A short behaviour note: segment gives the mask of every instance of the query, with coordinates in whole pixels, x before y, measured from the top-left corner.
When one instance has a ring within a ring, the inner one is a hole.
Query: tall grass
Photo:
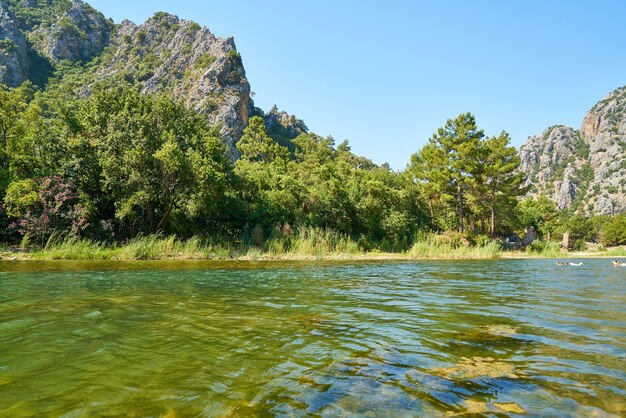
[[[422,259],[456,258],[487,259],[499,258],[502,250],[501,246],[498,242],[492,241],[482,245],[472,246],[455,245],[448,243],[437,242],[433,239],[427,238],[427,239],[415,242],[409,252],[411,258]]]
[[[186,240],[182,240],[172,236],[165,237],[157,234],[137,237],[120,246],[112,245],[87,239],[51,237],[41,250],[33,253],[33,258],[68,260],[102,260],[107,259],[130,260],[192,259],[221,259],[232,258],[236,251],[225,246],[208,244],[197,237],[193,237]]]
[[[69,238],[62,239],[57,237],[51,237],[45,245],[42,251],[34,254],[36,258],[42,258],[58,260],[99,260],[110,259],[114,253],[113,249],[102,242],[98,242],[87,239]]]
[[[132,239],[127,243],[119,248],[116,253],[117,259],[132,260],[184,259],[220,259],[231,258],[237,251],[226,246],[211,244],[195,236],[185,240],[182,240],[174,236],[169,236],[165,237],[157,234],[155,235],[141,236]]]
[[[546,241],[537,240],[532,243],[526,247],[526,252],[535,256],[545,257],[550,258],[557,258],[563,256],[559,243]]]
[[[51,237],[40,250],[31,252],[28,257],[39,259],[78,260],[102,260],[106,259],[131,260],[193,259],[198,260],[243,258],[253,260],[269,257],[301,258],[348,257],[358,255],[378,253],[375,249],[368,252],[356,241],[348,236],[328,229],[302,228],[297,231],[287,233],[276,231],[267,239],[263,239],[262,234],[255,238],[241,239],[215,238],[211,240],[198,237],[180,239],[174,236],[152,235],[136,237],[123,244],[109,244],[86,239],[71,238],[56,236]],[[396,253],[392,257],[419,259],[438,259],[445,258],[468,259],[493,259],[502,256],[504,250],[499,242],[486,239],[478,241],[472,246],[467,240],[459,239],[458,234],[425,234],[418,237],[410,249],[406,252]],[[533,257],[564,257],[557,243],[536,241],[518,254]],[[616,257],[626,256],[626,247],[612,249],[598,254]],[[379,253],[383,258],[389,256]]]
[[[600,253],[602,256],[611,257],[626,257],[626,247],[616,247],[618,248],[613,248]]]
[[[280,233],[272,235],[262,246],[263,251],[269,255],[275,256],[280,255],[311,256],[319,257],[333,255],[353,255],[363,252],[359,247],[358,243],[346,235],[328,229],[310,228],[302,228],[296,233],[288,235]]]
[[[345,235],[326,229],[306,228],[308,229],[301,229],[295,237],[290,243],[289,252],[298,255],[309,255],[322,256],[332,254],[355,254],[359,252],[359,247],[357,243]]]

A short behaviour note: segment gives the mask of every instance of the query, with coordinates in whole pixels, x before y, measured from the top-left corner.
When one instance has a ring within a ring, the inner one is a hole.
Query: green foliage
[[[606,246],[623,242],[620,223],[609,217],[582,218],[559,212],[546,197],[516,201],[523,190],[518,158],[507,134],[486,138],[470,113],[448,121],[420,152],[413,155],[407,171],[397,172],[353,154],[347,141],[336,146],[334,139],[309,133],[285,134],[281,144],[267,130],[263,118],[253,115],[237,146],[242,157],[231,163],[215,127],[209,127],[204,118],[166,95],[141,95],[136,87],[124,83],[122,74],[104,84],[94,84],[89,98],[77,98],[75,88],[90,83],[82,64],[62,62],[57,65],[58,76],[51,79],[45,92],[28,83],[18,89],[0,88],[0,192],[5,208],[0,221],[5,229],[10,216],[30,229],[23,237],[24,245],[40,244],[51,258],[118,258],[122,259],[258,257],[288,253],[308,258],[376,251],[405,252],[407,257],[497,257],[502,249],[495,237],[533,225],[545,239],[527,250],[535,254],[555,254],[553,245],[545,242],[560,232],[569,232],[573,246],[582,249],[588,241],[601,240]],[[44,193],[40,184],[42,179],[60,186],[71,199],[66,212],[77,219],[76,228],[86,239],[69,238],[70,224],[57,222],[54,227],[45,226],[35,207],[55,211],[54,196]],[[133,80],[146,78],[162,58],[144,49]],[[579,169],[580,182],[590,182],[594,172],[588,164]],[[206,54],[195,63],[200,67],[210,65],[214,58]],[[220,98],[207,97],[206,108],[214,107]],[[234,50],[229,57],[235,64],[239,58]]]
[[[541,195],[538,199],[527,198],[518,205],[517,215],[520,224],[523,228],[533,226],[540,236],[550,239],[558,224],[558,215],[555,203]]]
[[[590,148],[589,144],[586,143],[579,132],[578,131],[576,132],[578,136],[575,145],[576,150],[579,158],[588,159],[589,157]]]
[[[17,47],[17,45],[10,39],[7,38],[5,39],[0,40],[0,49],[4,50],[5,51],[11,51],[16,49]]]
[[[97,88],[90,99],[84,102],[80,114],[82,129],[76,133],[75,140],[76,144],[93,142],[92,138],[99,138],[89,151],[94,154],[86,158],[97,161],[94,168],[102,180],[102,190],[97,192],[107,194],[115,201],[115,219],[129,226],[131,234],[143,231],[152,232],[171,230],[183,231],[189,222],[207,222],[212,219],[222,202],[229,179],[230,168],[225,157],[225,150],[216,133],[209,128],[200,116],[186,109],[165,96],[152,97],[140,94],[131,88],[120,92]]]
[[[432,224],[441,229],[455,227],[461,232],[479,224],[482,232],[489,232],[493,238],[498,230],[502,232],[514,223],[514,210],[517,203],[517,197],[524,193],[522,186],[523,175],[516,172],[519,162],[515,149],[509,145],[510,139],[506,132],[502,132],[498,137],[484,138],[483,132],[478,129],[474,118],[470,113],[459,115],[455,120],[448,120],[445,126],[438,131],[420,151],[412,156],[407,172],[415,183],[421,195],[427,200]],[[456,213],[455,222],[451,223],[449,213]]]
[[[6,212],[9,217],[18,218],[22,217],[27,211],[31,207],[38,201],[38,185],[32,179],[28,179],[24,180],[19,180],[12,183],[8,186],[4,200]]]
[[[412,246],[409,253],[412,258],[422,259],[425,258],[437,259],[446,258],[475,258],[484,259],[499,258],[503,247],[496,241],[490,240],[475,246],[469,246],[463,235],[457,232],[451,232],[443,234],[434,234],[428,235],[417,240]]]
[[[216,57],[209,53],[206,53],[202,55],[194,62],[194,68],[197,69],[206,69],[210,67],[216,59]]]
[[[241,56],[236,50],[232,49],[227,53],[227,55],[228,60],[233,64],[231,65],[240,66],[242,65],[242,60]]]
[[[608,246],[621,245],[626,245],[626,213],[616,215],[616,216],[608,220],[601,226],[601,230],[599,236],[601,244]]]
[[[62,15],[70,8],[72,4],[71,0],[6,0],[10,11],[14,14],[22,30],[30,31],[39,25],[44,26],[49,26],[57,22],[57,17]]]
[[[45,86],[48,81],[55,73],[55,68],[49,59],[29,45],[28,50],[29,67],[28,78],[32,83],[41,88]]]
[[[538,255],[544,257],[555,258],[561,256],[560,248],[559,244],[554,242],[545,241],[539,240],[534,240],[530,245],[526,247],[526,252],[531,254]]]

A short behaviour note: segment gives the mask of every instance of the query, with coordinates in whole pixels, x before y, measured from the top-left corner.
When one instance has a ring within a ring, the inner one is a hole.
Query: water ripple
[[[549,260],[509,260],[505,261],[352,263],[156,263],[0,263],[0,416],[92,416],[96,415],[179,416],[443,416],[528,414],[546,416],[626,416],[626,275],[603,260],[587,260],[581,270],[559,267]]]

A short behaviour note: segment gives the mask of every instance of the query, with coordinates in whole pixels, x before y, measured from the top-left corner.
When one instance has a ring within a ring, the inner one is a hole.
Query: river
[[[626,269],[611,266],[610,260],[585,260],[582,267],[557,266],[554,260],[439,261],[397,262],[16,262],[0,262],[0,416],[142,416],[160,417],[215,416],[313,416],[434,417],[470,414],[506,416],[520,414],[573,417],[626,416]]]

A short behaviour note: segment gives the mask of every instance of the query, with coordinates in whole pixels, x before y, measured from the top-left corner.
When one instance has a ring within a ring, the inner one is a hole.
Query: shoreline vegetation
[[[575,205],[565,211],[545,196],[531,197],[517,152],[506,132],[487,137],[470,112],[448,120],[411,159],[405,170],[397,171],[353,153],[347,141],[335,145],[335,139],[304,131],[285,136],[260,116],[253,115],[237,143],[226,146],[217,126],[209,126],[205,118],[167,94],[145,95],[134,86],[120,81],[95,85],[89,97],[66,96],[52,85],[41,91],[28,84],[12,90],[0,86],[0,239],[9,251],[3,258],[148,260],[161,259],[380,259],[484,259],[515,256],[562,257],[561,246],[573,251],[594,250],[600,242],[605,248],[626,245],[626,213],[594,216],[592,207]],[[626,255],[619,250],[604,255]]]
[[[626,257],[626,246],[606,248],[600,247],[594,250],[582,251],[566,251],[561,249],[558,243],[537,241],[523,249],[508,249],[497,240],[476,244],[441,242],[439,235],[433,234],[415,241],[408,250],[393,252],[363,249],[356,240],[329,231],[307,230],[294,237],[272,237],[261,243],[243,242],[212,242],[196,237],[181,239],[174,236],[153,235],[136,237],[123,244],[73,238],[51,239],[43,246],[27,245],[20,247],[0,246],[0,260],[146,260],[238,260],[242,261],[297,260],[405,260],[496,259],[549,258],[612,258]]]

